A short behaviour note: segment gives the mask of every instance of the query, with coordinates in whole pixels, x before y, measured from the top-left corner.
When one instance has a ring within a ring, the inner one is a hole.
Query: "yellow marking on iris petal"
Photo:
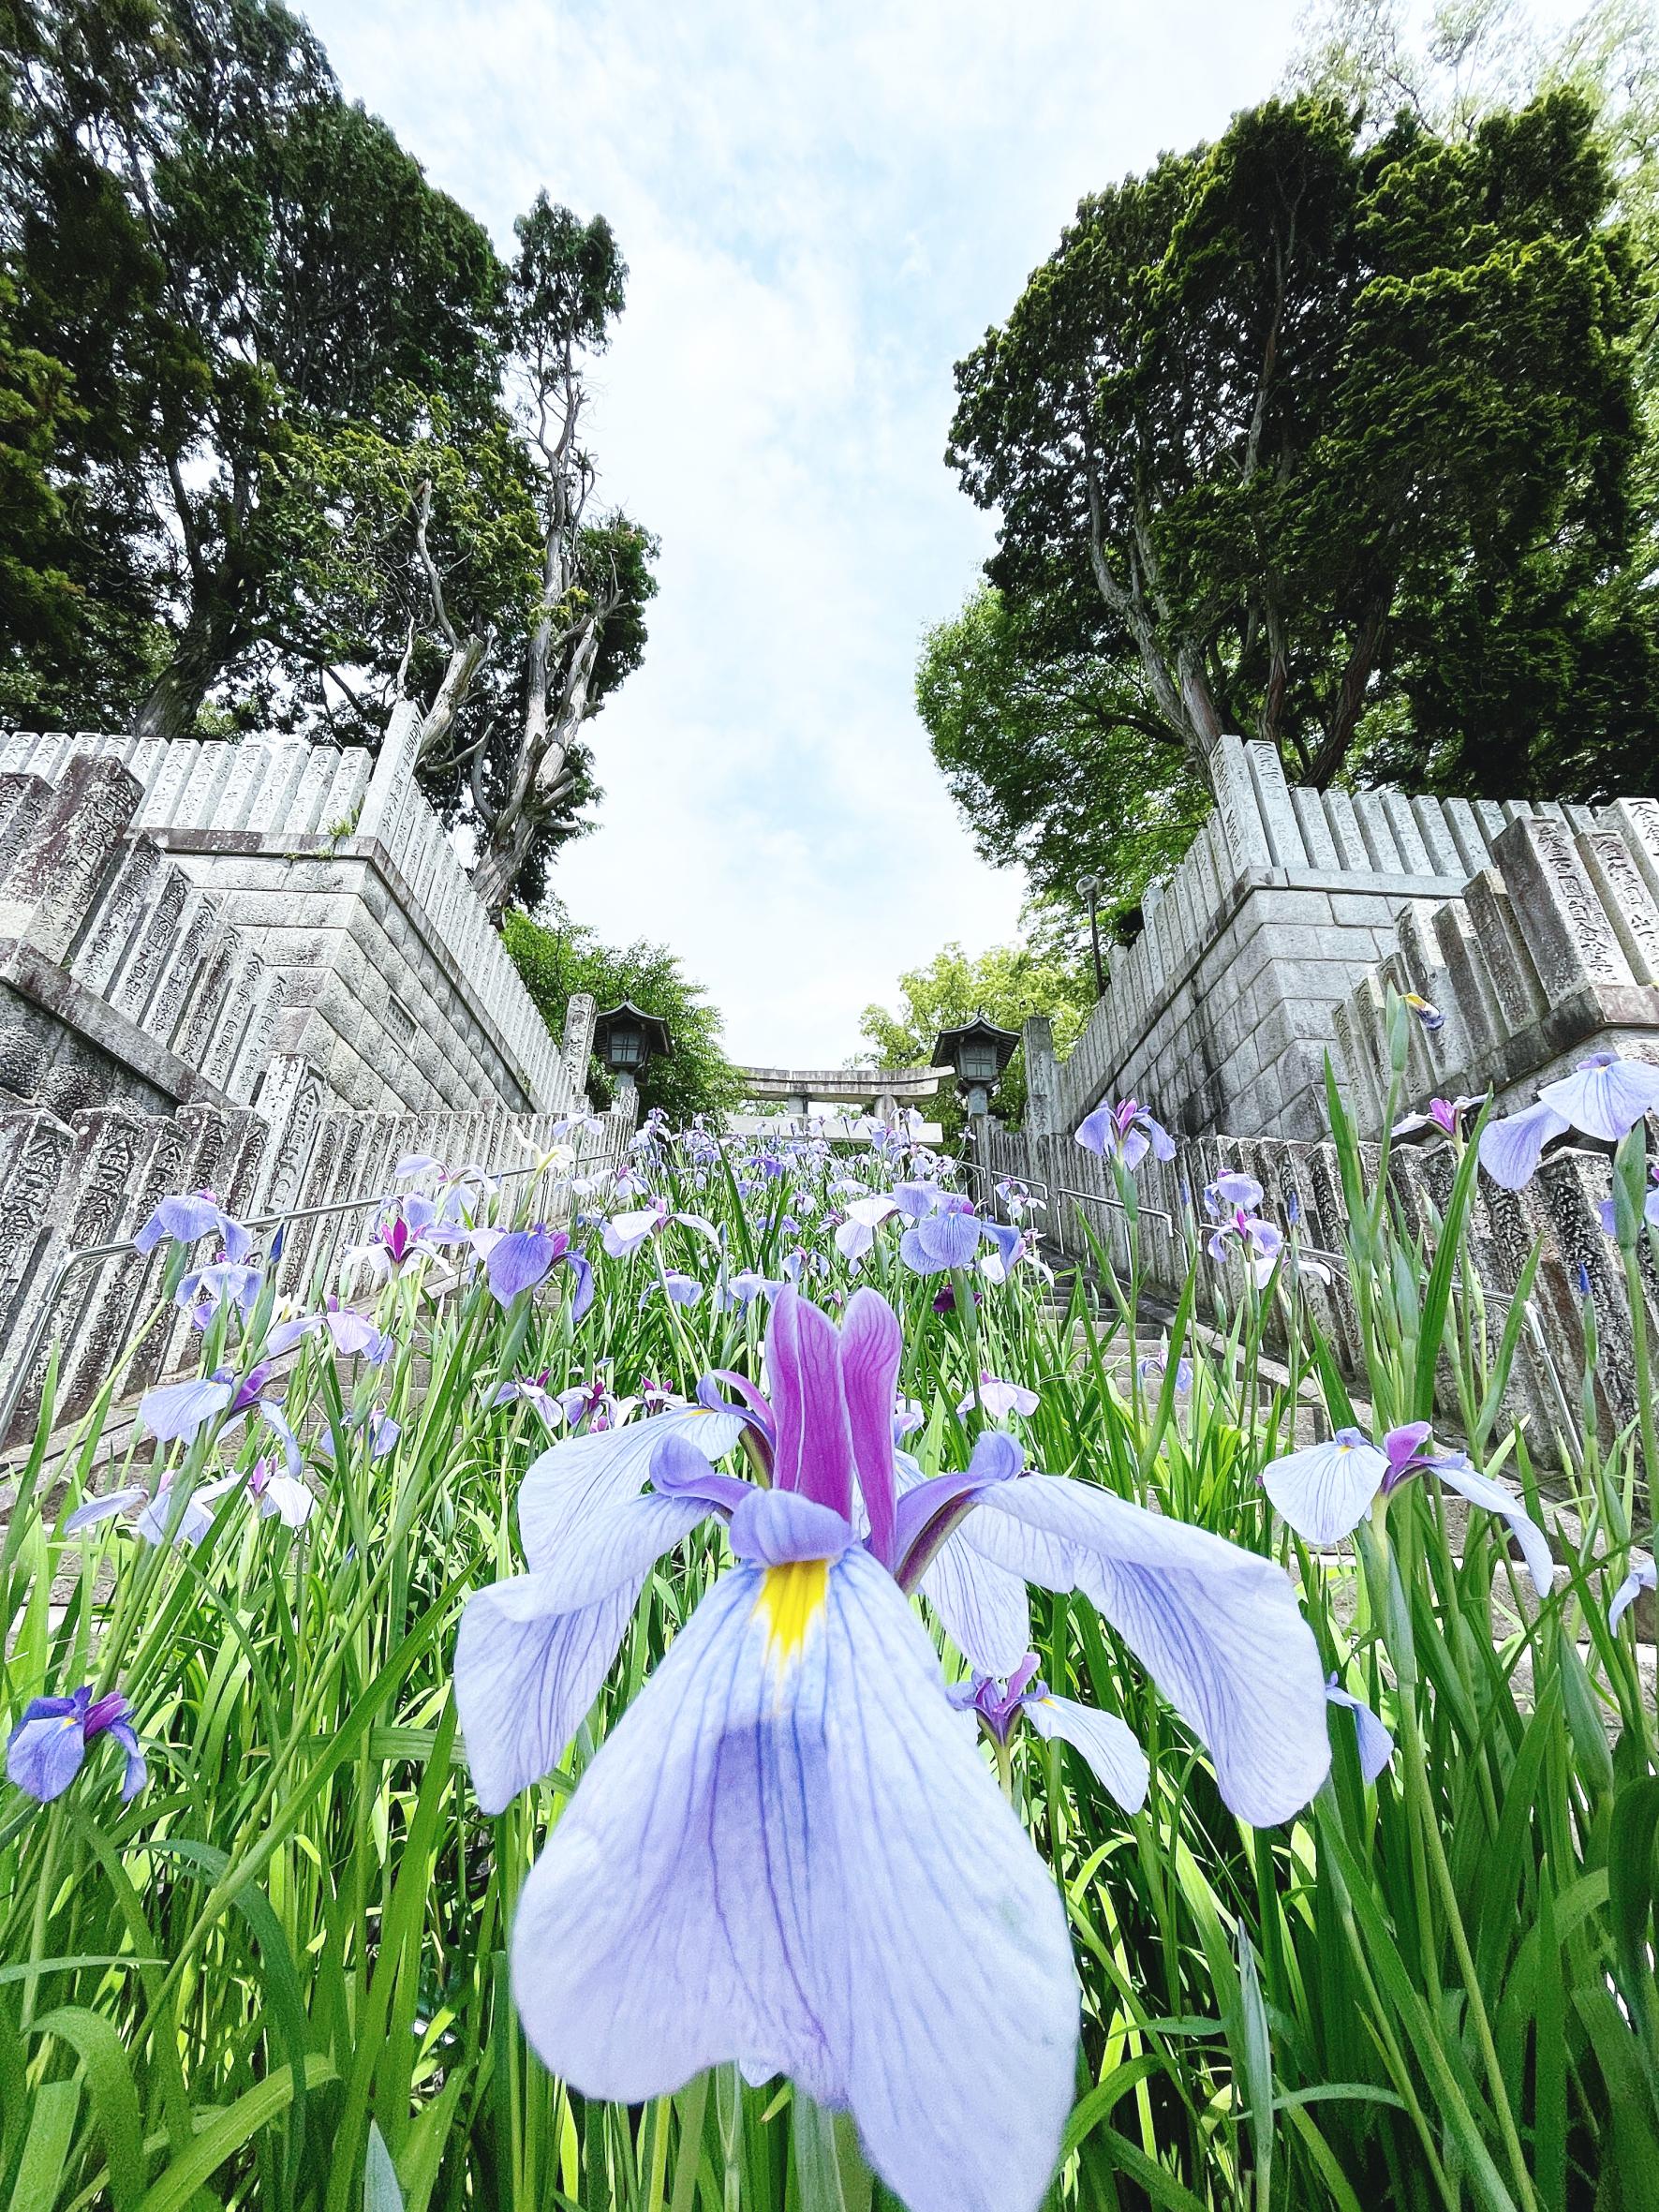
[[[779,1666],[794,1663],[800,1656],[811,1627],[825,1603],[829,1562],[821,1559],[792,1562],[766,1567],[754,1611],[765,1619],[768,1634],[768,1661]]]

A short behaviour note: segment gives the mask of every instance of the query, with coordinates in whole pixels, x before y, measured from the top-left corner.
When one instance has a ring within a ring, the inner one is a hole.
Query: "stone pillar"
[[[1242,739],[1236,735],[1222,735],[1210,758],[1216,809],[1234,878],[1256,870],[1271,869],[1274,860]]]
[[[394,817],[403,799],[414,789],[415,758],[419,744],[422,718],[414,704],[404,701],[393,709],[375,764],[353,835],[386,843]]]
[[[0,936],[27,940],[45,958],[63,964],[120,847],[142,796],[140,785],[117,762],[81,754],[71,761],[52,795],[22,843],[0,890]]]
[[[567,1006],[559,1058],[578,1096],[586,1094],[588,1064],[592,1050],[598,1003],[592,993],[579,992],[573,994]]]
[[[1495,854],[1549,1005],[1590,985],[1628,986],[1636,979],[1566,826],[1553,820],[1523,817],[1514,821],[1495,842]]]
[[[1047,1017],[1036,1016],[1028,1018],[1021,1029],[1027,1091],[1024,1129],[1034,1136],[1052,1136],[1060,1133],[1060,1109],[1059,1096],[1059,1071],[1051,1022]]]

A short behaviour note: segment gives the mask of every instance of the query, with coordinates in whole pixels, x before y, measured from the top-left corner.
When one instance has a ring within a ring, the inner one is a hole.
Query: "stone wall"
[[[1217,806],[1191,850],[1167,881],[1148,890],[1143,935],[1111,958],[1108,988],[1054,1083],[1051,1128],[1071,1130],[1103,1098],[1133,1095],[1152,1103],[1172,1128],[1187,1136],[1224,1133],[1312,1138],[1322,1132],[1324,1056],[1336,1047],[1335,1013],[1369,966],[1396,951],[1401,914],[1444,904],[1489,864],[1497,842],[1517,819],[1554,821],[1565,834],[1595,832],[1600,818],[1588,809],[1409,798],[1396,791],[1320,793],[1288,786],[1275,749],[1228,736],[1216,756]]]
[[[37,1101],[58,1116],[106,1105],[160,1113],[189,1103],[222,1107],[250,1104],[264,1075],[284,1009],[283,981],[249,937],[227,921],[223,901],[200,887],[134,821],[143,794],[138,781],[114,761],[83,752],[68,762],[54,785],[28,772],[0,773],[0,1099]]]
[[[1334,1035],[1360,1128],[1380,1135],[1389,1087],[1390,1055],[1384,1017],[1387,987],[1415,991],[1431,1002],[1442,1018],[1438,1030],[1412,1024],[1409,1097],[1493,1095],[1501,1110],[1530,1104],[1536,1090],[1598,1049],[1659,1059],[1659,801],[1619,800],[1586,827],[1545,815],[1516,820],[1493,841],[1491,865],[1474,873],[1459,897],[1431,907],[1417,902],[1400,915],[1390,954],[1364,974],[1334,1016]]]
[[[1608,1434],[1636,1415],[1631,1321],[1618,1249],[1602,1228],[1596,1207],[1610,1192],[1610,1162],[1598,1153],[1569,1151],[1551,1158],[1526,1191],[1511,1194],[1478,1177],[1465,1246],[1479,1280],[1489,1343],[1497,1344],[1522,1266],[1540,1241],[1544,1252],[1523,1323],[1507,1412],[1527,1421],[1533,1455],[1548,1464],[1563,1463],[1558,1435],[1571,1433],[1585,1362],[1579,1269],[1583,1269],[1595,1312],[1600,1351],[1594,1380],[1604,1429]],[[1281,1225],[1296,1217],[1304,1250],[1331,1258],[1329,1287],[1304,1277],[1304,1295],[1345,1373],[1364,1378],[1363,1344],[1342,1258],[1347,1217],[1335,1146],[1327,1141],[1223,1137],[1192,1139],[1166,1165],[1148,1158],[1137,1170],[1139,1263],[1150,1289],[1174,1301],[1195,1254],[1200,1318],[1219,1323],[1242,1294],[1238,1261],[1219,1268],[1201,1249],[1209,1229],[1198,1211],[1202,1191],[1222,1169],[1241,1169],[1263,1184],[1264,1212]],[[992,1180],[1017,1177],[1045,1201],[1043,1230],[1063,1252],[1086,1261],[1093,1254],[1089,1231],[1118,1269],[1128,1271],[1129,1234],[1116,1182],[1106,1163],[1077,1146],[1070,1134],[1032,1136],[991,1127],[985,1141],[985,1166]],[[1428,1231],[1448,1195],[1455,1159],[1448,1144],[1393,1150],[1389,1176],[1407,1226]],[[1643,1261],[1650,1340],[1659,1331],[1659,1278],[1646,1251]],[[1455,1428],[1463,1417],[1447,1372],[1442,1377],[1441,1410]],[[1365,1158],[1373,1182],[1378,1149],[1368,1145]]]
[[[416,717],[400,708],[377,758],[284,737],[166,744],[109,735],[15,733],[0,741],[0,771],[54,783],[76,759],[90,756],[122,765],[143,794],[135,820],[189,883],[205,893],[284,988],[273,1048],[315,1061],[339,1104],[370,1112],[463,1110],[504,1103],[521,1111],[570,1110],[584,1086],[565,1065],[437,820],[413,782]]]
[[[517,1116],[500,1106],[464,1113],[363,1114],[333,1106],[319,1073],[303,1061],[283,1057],[270,1066],[259,1111],[193,1103],[164,1116],[114,1104],[60,1116],[40,1106],[0,1110],[0,1406],[12,1408],[2,1442],[14,1442],[33,1431],[50,1343],[58,1345],[58,1417],[82,1412],[112,1373],[158,1299],[167,1249],[147,1259],[131,1251],[130,1237],[165,1195],[209,1187],[238,1219],[285,1221],[277,1281],[284,1294],[299,1297],[331,1274],[339,1254],[371,1227],[398,1160],[420,1151],[513,1179],[509,1187],[554,1217],[569,1199],[536,1165],[569,1126],[561,1115]],[[144,1329],[116,1384],[121,1397],[195,1361],[197,1345],[184,1318],[170,1310]],[[632,1132],[631,1100],[623,1102],[597,1125],[569,1130],[580,1174],[596,1174],[620,1165]],[[105,1245],[116,1249],[91,1258],[75,1256]]]

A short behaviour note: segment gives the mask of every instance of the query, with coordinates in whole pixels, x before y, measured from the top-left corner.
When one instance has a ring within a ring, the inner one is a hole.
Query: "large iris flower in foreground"
[[[520,1530],[532,1571],[471,1598],[457,1639],[456,1695],[480,1802],[493,1811],[551,1767],[594,1699],[653,1562],[711,1514],[725,1522],[734,1558],[597,1755],[524,1888],[513,1935],[513,1987],[528,2037],[548,2066],[585,2094],[630,2103],[672,2091],[706,2065],[734,2060],[756,2081],[784,2071],[823,2105],[851,2110],[875,2168],[914,2212],[1030,2212],[1045,2187],[1071,2100],[1078,1998],[1057,1888],[959,1721],[910,1593],[946,1581],[955,1635],[985,1672],[1014,1670],[981,1653],[1011,1631],[1007,1596],[1029,1581],[1089,1593],[1211,1746],[1222,1792],[1246,1819],[1279,1820],[1307,1802],[1328,1767],[1324,1674],[1288,1580],[1275,1565],[1084,1483],[1023,1473],[1020,1447],[998,1431],[981,1435],[969,1469],[927,1479],[898,1465],[893,1443],[900,1326],[879,1294],[856,1292],[841,1327],[787,1288],[769,1318],[766,1398],[737,1375],[707,1379],[699,1406],[555,1447],[532,1466],[520,1497]],[[713,1466],[742,1434],[770,1481],[761,1489]]]

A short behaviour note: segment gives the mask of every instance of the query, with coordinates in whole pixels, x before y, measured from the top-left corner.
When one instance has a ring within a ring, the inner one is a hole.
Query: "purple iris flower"
[[[239,1380],[230,1367],[219,1367],[208,1376],[152,1389],[140,1400],[138,1419],[162,1443],[182,1442],[189,1446],[205,1425],[222,1416],[227,1429],[254,1408],[279,1437],[290,1475],[299,1476],[302,1453],[278,1402],[266,1402],[262,1395],[273,1375],[273,1362],[264,1358]]]
[[[200,1541],[212,1526],[213,1511],[201,1503],[201,1489],[193,1490],[185,1498],[174,1524],[174,1495],[170,1475],[164,1474],[154,1494],[142,1484],[128,1486],[88,1498],[65,1520],[62,1532],[67,1537],[109,1520],[133,1514],[133,1532],[145,1543],[155,1547],[170,1540],[178,1548],[192,1547]]]
[[[911,1222],[923,1220],[951,1201],[951,1195],[936,1182],[929,1180],[918,1180],[896,1184],[891,1194],[895,1207]]]
[[[1040,1401],[1038,1393],[1014,1382],[995,1377],[987,1371],[982,1371],[977,1394],[971,1389],[964,1395],[957,1407],[958,1414],[966,1416],[978,1406],[993,1419],[1004,1418],[1011,1415],[1029,1416],[1037,1410]]]
[[[309,1519],[316,1502],[312,1492],[297,1476],[289,1474],[270,1457],[261,1457],[246,1472],[234,1472],[198,1488],[190,1500],[193,1507],[210,1508],[222,1496],[240,1490],[261,1519],[276,1517],[290,1529],[302,1528]]]
[[[718,1246],[718,1234],[705,1218],[671,1210],[665,1200],[658,1196],[643,1209],[615,1215],[605,1226],[602,1239],[605,1251],[611,1257],[630,1257],[648,1240],[673,1224],[683,1225]]]
[[[689,1307],[699,1303],[704,1295],[704,1285],[693,1277],[682,1271],[670,1269],[664,1271],[659,1286],[663,1294],[674,1304]]]
[[[1253,1214],[1264,1199],[1263,1186],[1252,1177],[1241,1171],[1230,1170],[1223,1172],[1204,1188],[1203,1197],[1206,1210],[1215,1219],[1227,1219],[1239,1210]]]
[[[579,1323],[592,1303],[594,1289],[592,1271],[584,1255],[572,1247],[568,1234],[539,1224],[533,1227],[502,1233],[490,1229],[474,1231],[470,1240],[483,1257],[489,1290],[505,1311],[521,1293],[538,1287],[557,1265],[570,1268],[575,1285],[571,1302],[571,1323]]]
[[[1609,1628],[1616,1628],[1622,1616],[1643,1590],[1652,1591],[1659,1586],[1659,1571],[1652,1555],[1642,1551],[1632,1551],[1629,1569],[1609,1605],[1607,1618]]]
[[[178,1307],[188,1310],[193,1328],[204,1331],[221,1309],[229,1306],[238,1314],[244,1328],[258,1303],[263,1284],[263,1270],[259,1266],[229,1260],[223,1254],[218,1261],[183,1275],[173,1300]]]
[[[987,1735],[1003,1747],[1021,1720],[1044,1740],[1064,1740],[1079,1751],[1103,1785],[1124,1809],[1133,1814],[1145,1804],[1149,1776],[1148,1761],[1134,1735],[1119,1718],[1055,1695],[1037,1675],[1039,1660],[1029,1653],[1005,1683],[981,1672],[951,1686],[947,1694],[957,1709],[974,1714]]]
[[[133,1245],[141,1254],[148,1254],[164,1240],[188,1244],[213,1233],[220,1238],[227,1260],[236,1265],[245,1260],[252,1244],[251,1233],[222,1210],[213,1192],[207,1190],[163,1198],[133,1238]]]
[[[1020,1229],[979,1216],[962,1198],[950,1198],[943,1207],[915,1221],[900,1239],[899,1254],[906,1267],[923,1277],[966,1269],[979,1260],[982,1271],[990,1263],[993,1280],[1002,1281],[1025,1244]],[[996,1250],[981,1258],[982,1246],[988,1241]]]
[[[1142,1358],[1138,1364],[1138,1371],[1144,1384],[1160,1380],[1166,1374],[1168,1367],[1168,1351],[1166,1345],[1162,1351]],[[1193,1366],[1191,1358],[1184,1355],[1177,1360],[1174,1394],[1178,1397],[1190,1394],[1193,1377]]]
[[[266,1341],[267,1355],[277,1358],[306,1338],[326,1332],[337,1353],[344,1357],[364,1357],[370,1365],[381,1365],[394,1350],[394,1341],[390,1334],[379,1329],[371,1317],[330,1294],[321,1314],[277,1322],[272,1329]]]
[[[440,1216],[439,1203],[425,1194],[412,1191],[397,1198],[375,1225],[366,1242],[346,1253],[341,1265],[348,1269],[365,1262],[379,1282],[393,1280],[432,1258],[440,1247],[453,1240],[453,1223]]]
[[[745,1269],[728,1277],[722,1274],[714,1291],[714,1307],[717,1312],[746,1311],[757,1297],[770,1298],[781,1285],[781,1281],[770,1279],[752,1269]]]
[[[889,1193],[854,1196],[845,1205],[845,1217],[834,1230],[834,1241],[837,1250],[855,1271],[875,1243],[877,1230],[885,1220],[901,1210],[896,1196]]]
[[[1075,1132],[1075,1142],[1102,1157],[1119,1160],[1125,1168],[1134,1170],[1149,1151],[1161,1163],[1175,1159],[1177,1147],[1174,1139],[1149,1110],[1132,1097],[1117,1104],[1107,1102],[1085,1118]]]
[[[512,1378],[501,1384],[489,1402],[493,1408],[517,1402],[530,1404],[541,1416],[549,1428],[555,1428],[567,1419],[563,1404],[551,1391],[551,1369],[530,1376]],[[583,1394],[577,1393],[580,1402]]]
[[[455,1688],[479,1800],[493,1811],[550,1769],[593,1700],[654,1563],[711,1515],[724,1522],[737,1566],[715,1583],[591,1763],[522,1892],[512,1940],[514,1994],[530,2041],[550,2068],[584,2094],[632,2103],[671,2092],[707,2065],[736,2060],[751,2080],[785,2071],[823,2105],[851,2110],[876,2172],[916,2212],[1035,2206],[1049,2175],[1071,2098],[1078,2000],[1062,1911],[1051,1878],[954,1716],[931,1642],[906,1600],[946,1581],[986,1614],[992,1585],[1085,1591],[1210,1744],[1222,1796],[1247,1820],[1281,1820],[1310,1799],[1329,1766],[1323,1670],[1288,1577],[1271,1562],[1087,1483],[1027,1473],[1014,1439],[986,1430],[964,1472],[902,1479],[892,1433],[902,1337],[892,1308],[867,1288],[849,1299],[843,1328],[788,1290],[769,1316],[766,1398],[739,1375],[710,1378],[700,1406],[553,1447],[529,1470],[518,1504],[528,1573],[471,1596],[457,1637]],[[947,1623],[971,1665],[1006,1676],[1028,1655],[1029,1632],[1009,1661],[981,1651],[967,1607]],[[771,1478],[761,1490],[713,1465],[742,1435]]]
[[[1258,1287],[1265,1287],[1276,1269],[1285,1240],[1276,1225],[1251,1214],[1241,1205],[1217,1223],[1206,1243],[1206,1250],[1214,1261],[1224,1264],[1235,1240],[1250,1264]]]
[[[147,1776],[146,1763],[132,1725],[132,1707],[126,1698],[114,1692],[94,1700],[90,1686],[82,1685],[70,1696],[32,1699],[7,1739],[7,1777],[23,1792],[45,1804],[67,1791],[82,1766],[89,1744],[107,1732],[126,1752],[121,1799],[127,1804],[144,1786]]]
[[[374,1406],[363,1417],[363,1428],[368,1443],[370,1460],[378,1462],[388,1456],[394,1447],[402,1433],[401,1425],[381,1407]]]
[[[1418,1421],[1394,1428],[1377,1444],[1355,1427],[1339,1430],[1334,1437],[1280,1459],[1262,1471],[1263,1485],[1282,1520],[1308,1542],[1327,1548],[1351,1533],[1379,1496],[1385,1499],[1415,1474],[1429,1474],[1477,1507],[1501,1516],[1519,1545],[1538,1596],[1548,1595],[1555,1566],[1545,1535],[1509,1491],[1473,1469],[1464,1451],[1429,1451],[1430,1423]]]
[[[1659,1110],[1659,1066],[1604,1051],[1582,1061],[1572,1074],[1542,1088],[1533,1107],[1489,1122],[1477,1148],[1481,1166],[1498,1186],[1514,1191],[1525,1187],[1538,1168],[1547,1146],[1574,1130],[1601,1142],[1618,1143],[1649,1114]]]
[[[1377,1715],[1363,1700],[1348,1692],[1341,1686],[1339,1676],[1333,1672],[1327,1679],[1326,1695],[1328,1702],[1350,1712],[1353,1717],[1362,1777],[1368,1786],[1373,1784],[1391,1760],[1396,1746],[1392,1734]]]
[[[1411,1141],[1424,1138],[1435,1133],[1453,1138],[1459,1134],[1464,1118],[1484,1105],[1484,1097],[1460,1096],[1452,1100],[1437,1096],[1429,1100],[1425,1112],[1409,1114],[1395,1124],[1390,1135],[1397,1141]]]

